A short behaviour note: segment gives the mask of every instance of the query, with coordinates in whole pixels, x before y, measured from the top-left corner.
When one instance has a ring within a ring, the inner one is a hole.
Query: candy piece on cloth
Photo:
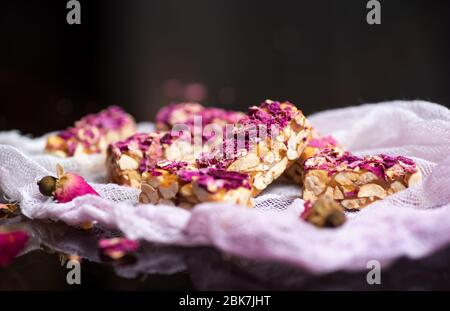
[[[325,195],[321,197],[313,204],[309,201],[304,202],[304,210],[300,216],[300,218],[318,227],[334,228],[342,225],[346,222],[346,217],[343,209],[341,205],[336,202],[333,198]]]
[[[78,156],[88,154],[105,153],[109,144],[126,138],[136,132],[136,126],[134,118],[118,107],[112,106],[96,114],[91,114],[84,117],[80,120],[76,122],[74,126],[48,137],[45,149],[46,152],[59,156],[64,157]]]
[[[285,176],[289,178],[297,184],[302,185],[303,178],[304,173],[303,166],[305,161],[321,150],[328,148],[340,147],[337,141],[331,135],[325,136],[321,136],[316,130],[312,130],[312,138],[308,144],[305,148],[299,159],[292,164],[286,171]]]
[[[42,178],[38,183],[39,190],[43,195],[47,196],[51,196],[59,203],[65,203],[71,201],[77,197],[89,194],[100,196],[85,180],[85,179],[78,175],[73,173],[65,173],[63,167],[58,164],[57,167],[57,178],[52,176],[47,176]]]
[[[103,255],[115,260],[122,258],[127,255],[136,252],[139,247],[139,245],[137,241],[132,240],[124,238],[113,238],[109,239],[103,239],[99,241],[99,247]]]
[[[376,156],[357,157],[336,147],[331,149],[325,148],[304,162],[303,199],[314,203],[319,198],[324,195],[330,196],[347,210],[359,210],[374,202],[385,198],[389,195],[399,192],[418,183],[422,180],[422,173],[413,160],[402,156],[390,156],[381,154]]]
[[[282,174],[301,156],[311,137],[311,126],[301,111],[290,103],[267,100],[258,106],[251,106],[246,116],[237,123],[231,136],[227,135],[219,152],[212,153],[215,161],[219,166],[224,167],[229,171],[234,171],[249,174],[253,197],[257,195]],[[211,163],[211,154],[207,162],[201,159],[200,163]]]
[[[154,132],[149,134],[139,133],[134,135],[123,141],[120,141],[110,145],[107,154],[107,169],[108,179],[113,182],[122,185],[129,186],[140,189],[142,174],[155,168],[156,164],[164,160],[191,163],[195,162],[196,155],[194,146],[191,142],[190,135],[187,139],[184,135],[177,135],[165,132]]]
[[[299,158],[310,138],[310,125],[300,110],[290,103],[267,100],[260,105],[251,107],[245,117],[235,124],[220,144],[214,146],[208,151],[204,151],[197,156],[195,162],[187,162],[180,167],[181,162],[169,161],[162,166],[160,161],[154,168],[143,173],[142,178],[140,202],[156,204],[164,203],[181,205],[189,207],[198,203],[211,202],[226,202],[240,205],[253,206],[252,196],[256,196],[275,179],[282,175],[286,168]]]
[[[18,208],[16,204],[0,204],[0,219],[4,219],[8,218],[13,217],[16,215]]]
[[[157,113],[156,120],[156,127],[160,130],[171,130],[176,125],[187,125],[192,133],[195,126],[201,126],[203,127],[212,124],[220,126],[224,126],[228,124],[234,124],[244,117],[246,115],[242,112],[228,111],[220,108],[210,107],[205,107],[198,103],[174,103],[176,104],[171,104],[163,108]]]
[[[253,201],[251,197],[251,188],[248,175],[244,173],[232,172],[221,169],[217,169],[212,167],[208,168],[197,169],[185,163],[164,163],[164,165],[160,165],[152,171],[144,173],[140,197],[140,203],[164,204],[177,205],[188,208],[199,203],[210,202],[228,202],[226,203],[248,206],[253,206]]]
[[[29,239],[29,234],[25,231],[17,230],[19,231],[8,231],[4,232],[0,231],[0,267],[8,266],[25,247]]]

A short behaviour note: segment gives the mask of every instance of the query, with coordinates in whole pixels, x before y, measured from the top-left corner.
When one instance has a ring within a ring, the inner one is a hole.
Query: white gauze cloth
[[[215,203],[200,204],[190,211],[175,207],[137,204],[138,190],[104,182],[105,171],[104,157],[100,155],[63,159],[44,154],[45,137],[33,139],[14,132],[0,132],[0,188],[6,198],[20,203],[23,214],[30,218],[59,220],[74,226],[92,220],[106,228],[119,229],[129,238],[159,243],[187,246],[213,246],[232,254],[252,259],[278,261],[294,265],[312,272],[325,273],[340,270],[364,270],[369,261],[378,260],[384,267],[403,255],[418,259],[450,244],[450,111],[446,108],[435,104],[419,101],[398,101],[325,111],[311,115],[308,120],[323,134],[331,134],[349,150],[359,155],[377,154],[402,155],[413,158],[418,164],[424,175],[424,181],[420,184],[375,203],[356,214],[350,214],[347,223],[338,229],[319,229],[299,219],[303,206],[300,187],[285,181],[272,185],[255,200],[256,205],[254,209]],[[58,162],[67,170],[78,173],[90,181],[101,197],[91,195],[80,197],[68,203],[58,204],[46,198],[39,193],[36,182],[45,175],[55,175],[55,167]],[[140,124],[141,131],[151,131],[152,124]]]

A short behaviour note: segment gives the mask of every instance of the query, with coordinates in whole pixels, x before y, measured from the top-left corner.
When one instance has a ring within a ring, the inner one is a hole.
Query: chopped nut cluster
[[[188,207],[203,202],[226,202],[233,204],[252,206],[251,191],[248,174],[227,171],[222,169],[210,168],[197,169],[187,164],[178,169],[173,169],[173,165],[178,166],[180,163],[175,163],[162,169],[160,164],[158,168],[143,174],[142,191],[140,197],[140,202],[145,203],[159,204],[163,203],[168,204],[176,204],[181,206]]]
[[[125,138],[131,135],[135,132],[136,128],[134,119],[128,114],[124,112],[121,108],[113,106],[96,114],[90,114],[76,122],[74,126],[49,137],[48,137],[45,149],[49,153],[63,157],[79,156],[85,154],[102,153],[106,151],[109,144]]]
[[[195,162],[196,155],[194,147],[190,141],[167,132],[154,132],[149,134],[138,133],[123,141],[120,141],[110,145],[107,154],[107,164],[109,180],[122,185],[127,185],[137,188],[141,188],[141,178],[143,173],[151,171],[159,165],[163,165],[161,161],[166,160],[173,165],[173,161],[191,163]]]
[[[321,150],[328,148],[339,147],[337,141],[331,136],[320,136],[316,130],[312,130],[312,138],[304,150],[299,159],[292,164],[286,171],[286,176],[292,180],[297,184],[302,185],[304,174],[303,166],[305,161]]]
[[[156,117],[156,125],[158,130],[165,130],[163,131],[171,130],[176,125],[183,124],[188,125],[192,133],[194,126],[206,126],[211,124],[215,124],[220,126],[224,126],[228,124],[234,124],[245,116],[242,112],[228,111],[223,109],[211,107],[205,107],[198,103],[180,103],[178,104],[172,104],[165,107],[159,111]],[[196,124],[196,118],[198,119],[199,124]]]
[[[195,162],[188,162],[183,169],[177,173],[173,170],[161,168],[161,164],[155,169],[144,173],[142,186],[141,202],[162,203],[176,202],[187,204],[195,204],[201,202],[222,201],[244,205],[252,205],[251,196],[255,196],[283,173],[301,154],[309,139],[310,128],[308,122],[301,112],[293,105],[287,102],[283,103],[267,100],[259,106],[251,107],[247,115],[234,125],[233,131],[226,136],[221,143],[214,146],[209,150],[197,155]]]
[[[333,228],[338,227],[344,224],[346,220],[344,210],[340,204],[338,203],[331,197],[324,195],[317,200],[314,204],[307,200],[304,205],[304,212],[300,216],[301,218],[318,227],[324,227]]]
[[[421,181],[421,172],[412,159],[400,156],[394,157],[385,155],[357,157],[336,147],[323,149],[304,162],[303,199],[307,201],[315,202],[322,196],[326,195],[333,198],[347,210],[358,210],[378,200],[383,199],[387,196],[405,189]]]
[[[216,159],[212,157],[200,159],[203,164],[212,164],[216,163],[230,171],[242,172],[249,175],[253,196],[257,195],[276,179],[283,174],[285,170],[299,158],[310,139],[311,128],[308,121],[301,112],[292,103],[267,100],[259,106],[251,107],[246,117],[240,120],[235,128],[234,136],[226,138],[218,153],[224,157],[217,160],[217,150],[215,155]]]

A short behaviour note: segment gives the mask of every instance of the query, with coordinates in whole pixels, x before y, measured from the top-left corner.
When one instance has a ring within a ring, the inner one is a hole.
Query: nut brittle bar
[[[382,155],[375,156],[357,157],[336,147],[324,149],[304,161],[303,200],[315,203],[320,197],[325,195],[334,199],[347,210],[359,210],[370,204],[387,196],[403,190],[421,181],[422,177],[421,173],[414,161],[406,157]]]
[[[339,147],[337,141],[331,136],[320,136],[317,131],[313,130],[312,133],[312,138],[304,150],[299,159],[292,164],[286,171],[285,175],[296,183],[296,184],[301,185],[304,177],[304,172],[303,167],[306,160],[321,150],[328,148]]]
[[[223,201],[244,205],[251,205],[251,196],[255,196],[283,173],[290,164],[300,157],[310,137],[310,127],[308,122],[301,112],[293,105],[287,102],[283,103],[267,100],[258,107],[251,107],[246,117],[241,119],[233,128],[232,133],[225,138],[222,143],[207,152],[201,153],[194,163],[185,163],[174,161],[163,161],[158,163],[156,169],[143,173],[141,198],[143,202],[159,203],[171,200],[180,203],[196,204],[200,202]],[[191,180],[185,176],[192,176]]]
[[[251,197],[251,188],[248,175],[236,172],[230,172],[222,169],[210,168],[197,169],[184,162],[180,162],[160,161],[154,170],[144,173],[140,197],[140,202],[144,203],[161,204],[159,203],[174,204],[185,207],[190,207],[196,204],[206,202],[223,202],[247,206],[252,206],[253,204]]]
[[[91,114],[84,117],[80,120],[76,122],[74,126],[48,137],[45,149],[48,153],[64,157],[78,156],[85,154],[101,153],[106,152],[109,144],[125,138],[133,134],[136,129],[135,121],[131,116],[118,107],[112,106],[96,114]]]
[[[245,114],[241,112],[229,111],[219,108],[211,107],[205,107],[198,103],[179,103],[177,104],[171,104],[163,108],[157,113],[156,120],[156,128],[159,130],[163,130],[167,131],[172,129],[176,125],[184,124],[188,126],[192,132],[194,126],[204,126],[212,124],[223,126],[230,124],[234,124],[245,116]],[[196,124],[196,117],[198,120],[199,124]]]
[[[158,162],[165,159],[173,161],[195,162],[196,157],[194,147],[189,139],[165,132],[154,132],[149,134],[141,133],[136,134],[124,140],[114,143],[109,146],[107,154],[107,167],[109,180],[118,184],[131,186],[136,188],[140,188],[142,174],[153,169]]]
[[[213,158],[209,155],[201,157],[198,161],[199,167],[214,165],[232,171],[249,174],[252,188],[252,194],[256,196],[283,173],[291,165],[299,158],[310,139],[311,127],[302,112],[289,102],[280,102],[267,100],[259,106],[251,107],[246,117],[240,120],[235,127],[235,131],[231,137],[226,137],[219,153],[222,158],[213,153]]]

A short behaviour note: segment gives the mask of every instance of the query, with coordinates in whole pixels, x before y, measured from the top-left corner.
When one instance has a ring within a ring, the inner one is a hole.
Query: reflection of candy
[[[113,259],[119,259],[129,254],[134,252],[138,249],[139,245],[136,241],[124,238],[113,238],[111,239],[103,239],[99,241],[99,246],[103,254]]]
[[[57,167],[58,174],[58,178],[51,176],[47,176],[41,179],[38,183],[39,189],[42,194],[48,196],[53,196],[56,201],[60,203],[65,203],[71,201],[77,197],[89,194],[100,196],[81,176],[71,173],[64,173],[63,169],[59,164]]]
[[[112,106],[96,114],[92,114],[88,115],[76,122],[74,126],[49,137],[48,138],[45,150],[50,153],[61,156],[76,156],[84,154],[101,153],[106,151],[108,144],[127,137],[135,132],[135,123],[133,118],[118,107]]]
[[[0,232],[0,267],[8,266],[24,248],[29,238],[28,232],[22,231],[11,231],[9,232]]]

